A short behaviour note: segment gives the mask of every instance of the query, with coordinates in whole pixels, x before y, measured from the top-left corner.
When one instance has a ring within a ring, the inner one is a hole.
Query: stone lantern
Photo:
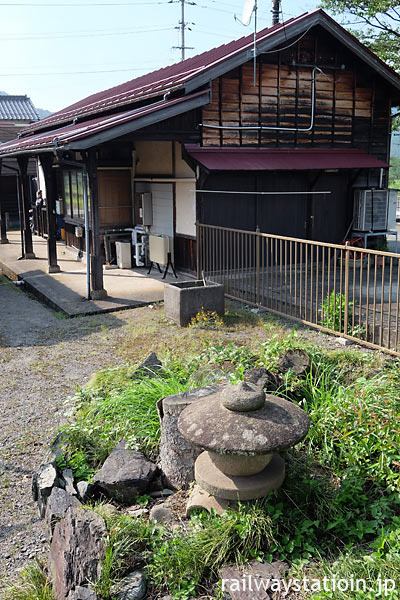
[[[184,409],[178,420],[178,428],[185,439],[204,450],[198,457],[195,463],[195,478],[200,489],[192,506],[214,507],[220,513],[231,501],[242,501],[264,497],[271,491],[281,486],[285,476],[285,463],[279,453],[295,445],[306,436],[310,423],[308,415],[296,405],[277,396],[267,395],[251,383],[241,382],[236,385],[227,385],[219,391],[193,403]],[[210,495],[214,498],[214,502],[209,500]]]

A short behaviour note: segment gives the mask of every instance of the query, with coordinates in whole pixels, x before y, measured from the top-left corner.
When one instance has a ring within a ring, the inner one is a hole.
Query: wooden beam
[[[30,212],[31,207],[30,188],[30,184],[29,177],[27,173],[28,163],[28,156],[22,155],[17,157],[18,164],[20,171],[21,193],[23,220],[20,227],[23,228],[24,234],[24,258],[29,259],[36,258],[33,249],[32,234],[30,226]]]
[[[2,161],[0,157],[0,244],[8,244],[9,242],[7,237],[6,222],[6,217],[4,209],[4,202],[2,196],[3,194],[1,173]]]
[[[107,297],[107,293],[104,288],[103,277],[103,261],[100,252],[99,208],[98,201],[98,187],[97,166],[96,149],[90,149],[87,154],[87,160],[86,160],[90,194],[91,226],[91,248],[86,248],[86,254],[87,260],[90,260],[91,272],[91,295],[92,299],[99,299]]]
[[[53,162],[53,158],[51,154],[40,154],[39,157],[43,171],[45,182],[46,191],[47,219],[47,227],[48,235],[47,239],[48,261],[48,266],[47,273],[53,273],[60,272],[60,268],[57,262],[56,229],[56,196],[57,192],[56,179],[56,171],[52,168]]]

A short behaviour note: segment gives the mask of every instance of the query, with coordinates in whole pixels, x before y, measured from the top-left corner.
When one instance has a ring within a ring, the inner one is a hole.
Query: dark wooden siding
[[[203,125],[278,127],[304,129],[310,126],[312,102],[312,79],[313,65],[319,65],[324,71],[316,74],[315,121],[311,131],[245,130],[219,130],[202,127],[202,143],[206,146],[226,145],[231,146],[259,145],[264,146],[353,146],[364,150],[383,160],[387,160],[387,146],[390,123],[390,96],[389,89],[378,75],[370,70],[325,32],[316,28],[286,51],[258,56],[255,85],[253,74],[253,62],[248,63],[212,81],[212,102],[202,109],[202,121]]]
[[[303,194],[271,195],[210,193],[198,194],[198,212],[200,221],[207,224],[252,231],[259,227],[262,232],[279,235],[337,243],[342,241],[350,224],[352,206],[349,182],[350,175],[346,173],[288,172],[263,172],[256,175],[252,174],[225,173],[209,176],[202,189],[242,191],[250,192],[259,190],[275,192],[294,191],[300,192],[321,191],[330,191],[330,194]]]
[[[196,272],[196,240],[188,236],[179,235],[179,234],[174,236],[174,248],[175,266],[180,270],[192,272]]]

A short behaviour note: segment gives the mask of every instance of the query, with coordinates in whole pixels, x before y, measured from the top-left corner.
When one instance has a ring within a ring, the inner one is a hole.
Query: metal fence
[[[338,245],[255,232],[211,226],[197,223],[197,268],[199,277],[225,284],[225,294],[229,297],[264,307],[275,313],[363,343],[400,356],[399,323],[400,283],[400,254],[357,248],[347,245]]]

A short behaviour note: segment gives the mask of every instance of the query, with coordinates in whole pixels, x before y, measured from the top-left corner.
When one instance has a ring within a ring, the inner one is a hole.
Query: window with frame
[[[65,216],[75,220],[84,220],[84,207],[83,176],[81,171],[69,170],[64,170],[63,173],[64,197],[65,201]],[[88,192],[89,207],[90,205],[89,189]]]

